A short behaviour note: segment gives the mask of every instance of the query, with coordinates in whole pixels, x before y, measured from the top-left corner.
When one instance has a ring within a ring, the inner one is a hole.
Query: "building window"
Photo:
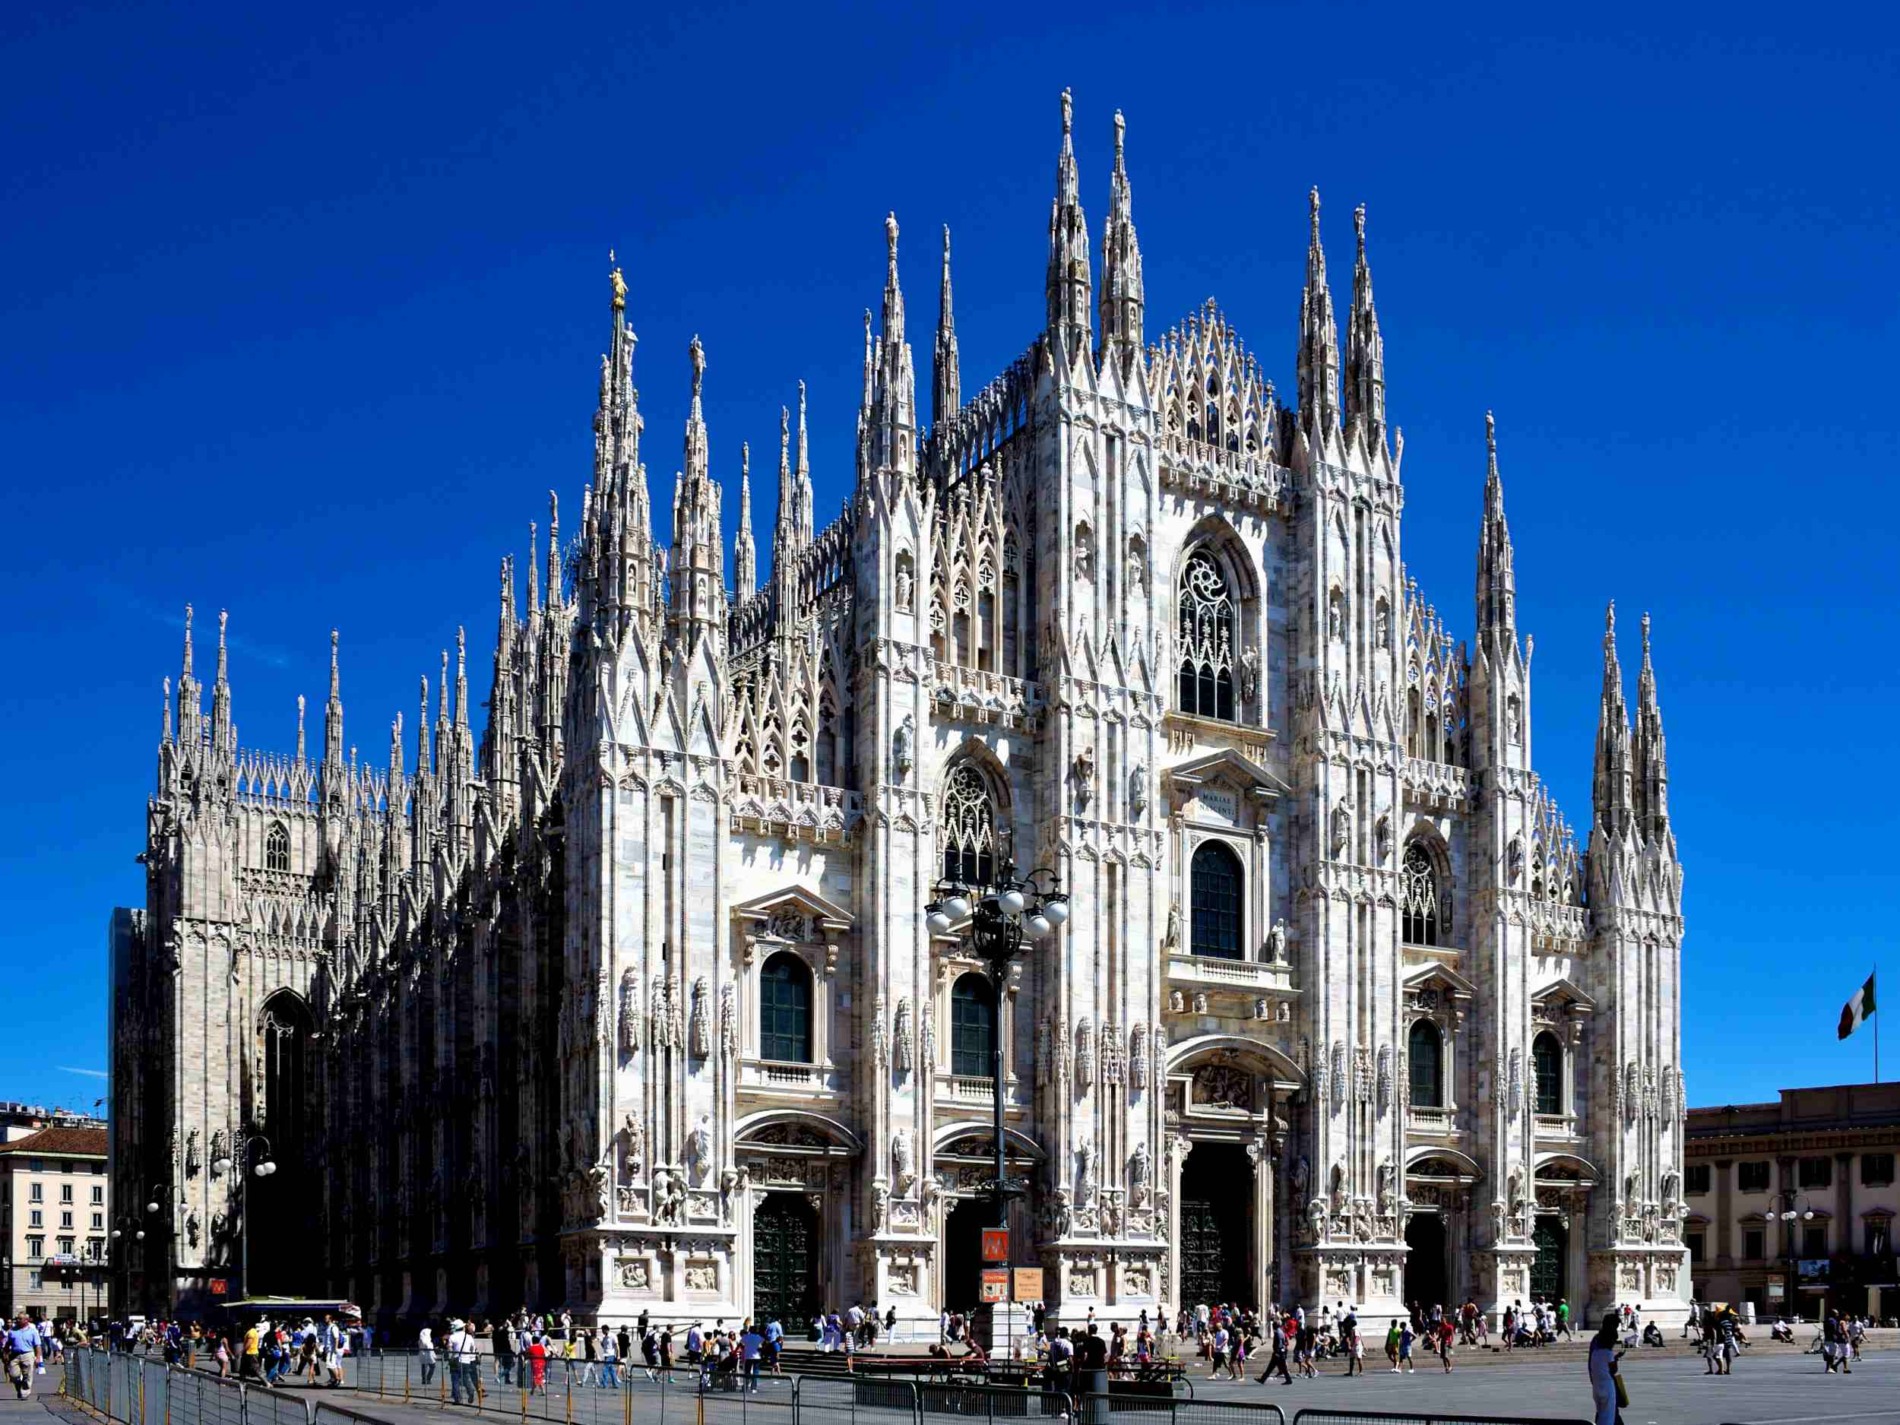
[[[1805,1189],[1814,1188],[1826,1188],[1832,1185],[1832,1159],[1825,1157],[1807,1157],[1799,1160],[1799,1186]]]
[[[1711,1168],[1709,1164],[1687,1164],[1685,1171],[1686,1192],[1691,1195],[1706,1195],[1711,1189]]]
[[[94,1204],[103,1205],[103,1185],[94,1184],[91,1188],[91,1192],[90,1201]]]
[[[69,1184],[61,1184],[61,1194],[60,1199],[62,1203],[71,1203],[73,1200],[73,1185]]]
[[[1827,1230],[1825,1225],[1809,1224],[1803,1228],[1802,1247],[1802,1257],[1810,1259],[1824,1258],[1828,1255]]]
[[[71,1228],[73,1225],[73,1212],[69,1211],[62,1211],[60,1215],[60,1228]]]
[[[1242,875],[1239,859],[1228,845],[1219,841],[1206,841],[1196,850],[1191,863],[1192,922],[1191,954],[1230,959],[1241,959]]]
[[[1408,1035],[1408,1054],[1410,1099],[1415,1107],[1439,1109],[1444,1107],[1442,1063],[1443,1055],[1442,1038],[1436,1025],[1428,1020],[1420,1019],[1413,1022]]]
[[[267,836],[266,843],[266,868],[271,871],[290,871],[290,842],[287,829],[282,822],[272,824]]]
[[[1744,1229],[1743,1236],[1743,1259],[1751,1261],[1759,1261],[1765,1258],[1764,1244],[1765,1240],[1764,1229],[1757,1227]]]
[[[1227,581],[1215,560],[1206,551],[1197,551],[1188,558],[1179,582],[1178,644],[1178,705],[1181,711],[1193,715],[1231,721],[1235,718],[1233,667],[1234,659],[1234,605]]]
[[[810,970],[799,957],[788,952],[780,952],[767,959],[760,973],[760,1052],[763,1059],[805,1063],[812,1060],[812,1038],[811,1029],[813,988]]]
[[[1891,1219],[1883,1217],[1875,1217],[1867,1220],[1865,1224],[1865,1250],[1867,1255],[1875,1257],[1884,1257],[1891,1253]]]
[[[1862,1153],[1860,1160],[1860,1185],[1871,1187],[1888,1186],[1894,1182],[1895,1170],[1895,1154],[1889,1153]]]
[[[43,1284],[42,1274],[39,1270],[29,1271],[28,1281],[30,1290],[37,1291],[41,1289]]]
[[[42,1210],[38,1209],[31,1209],[29,1215],[29,1226],[36,1227],[42,1227],[44,1223]]]
[[[1697,1231],[1685,1234],[1685,1241],[1692,1263],[1698,1263],[1705,1260],[1705,1238],[1702,1232]]]
[[[1560,1115],[1563,1111],[1563,1051],[1554,1033],[1545,1032],[1537,1035],[1532,1045],[1532,1060],[1534,1076],[1535,1112],[1542,1115]]]
[[[953,769],[946,780],[940,821],[942,838],[943,880],[967,885],[984,886],[993,883],[995,869],[996,833],[994,809],[984,779],[978,769],[965,763]]]
[[[1738,1190],[1744,1192],[1767,1192],[1770,1187],[1770,1175],[1771,1163],[1765,1160],[1743,1161],[1737,1164]]]
[[[62,1236],[57,1239],[59,1254],[70,1256],[74,1253],[75,1238],[68,1236]]]
[[[103,1230],[103,1214],[98,1212],[91,1213],[90,1227],[94,1230]]]
[[[44,1200],[44,1187],[42,1183],[34,1182],[29,1185],[29,1202],[40,1202]]]
[[[1431,856],[1422,845],[1414,842],[1404,852],[1401,874],[1402,932],[1405,943],[1427,946],[1439,945],[1439,899],[1436,868]]]
[[[951,995],[951,1072],[957,1076],[984,1077],[989,1075],[995,1034],[996,1004],[992,987],[984,975],[973,972],[964,974],[954,984]]]
[[[44,1236],[30,1236],[26,1238],[28,1258],[34,1260],[44,1258]]]

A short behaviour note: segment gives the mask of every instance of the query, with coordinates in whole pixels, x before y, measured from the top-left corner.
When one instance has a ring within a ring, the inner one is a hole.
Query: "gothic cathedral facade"
[[[1056,1320],[1131,1320],[1200,1301],[1349,1301],[1375,1316],[1410,1300],[1638,1302],[1654,1317],[1686,1311],[1679,1016],[1680,887],[1647,625],[1632,719],[1609,624],[1587,850],[1532,768],[1531,642],[1515,626],[1513,559],[1494,434],[1484,477],[1472,642],[1458,644],[1404,569],[1400,437],[1390,428],[1362,210],[1342,352],[1314,197],[1293,406],[1285,404],[1212,302],[1150,345],[1121,118],[1101,247],[1089,244],[1065,95],[1041,334],[982,391],[961,393],[946,234],[928,425],[920,418],[892,218],[880,324],[867,321],[854,490],[836,522],[815,529],[804,390],[782,419],[770,577],[758,583],[746,452],[731,569],[700,394],[707,365],[698,340],[668,541],[654,540],[625,284],[617,270],[580,534],[528,558],[525,612],[505,559],[486,729],[472,731],[464,639],[423,687],[411,764],[398,716],[381,769],[346,754],[336,642],[318,755],[263,753],[237,742],[221,627],[209,715],[187,643],[149,806],[147,906],[115,923],[114,1146],[118,1201],[163,1200],[130,1293],[192,1306],[216,1289],[348,1295],[387,1321],[565,1303],[583,1317],[707,1319],[873,1303],[934,1334],[938,1307],[974,1305],[999,1036],[1007,1153],[1031,1191],[1011,1209],[1015,1261],[1038,1267]],[[1072,896],[1071,918],[991,989],[967,945],[924,924],[937,882],[1006,866],[1048,869]]]

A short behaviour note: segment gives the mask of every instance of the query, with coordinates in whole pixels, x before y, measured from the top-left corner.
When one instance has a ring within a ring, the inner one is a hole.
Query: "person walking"
[[[1277,1322],[1269,1322],[1267,1334],[1270,1351],[1270,1360],[1258,1379],[1259,1383],[1264,1383],[1277,1373],[1285,1384],[1291,1384],[1292,1380],[1288,1368],[1286,1335]]]
[[[1363,1357],[1363,1343],[1355,1311],[1346,1307],[1340,1321],[1340,1340],[1346,1355],[1346,1375],[1364,1374]]]
[[[417,1347],[417,1356],[421,1386],[427,1387],[434,1379],[436,1370],[435,1348],[433,1334],[429,1325],[425,1323],[418,1332]]]
[[[1621,1353],[1618,1347],[1619,1312],[1612,1310],[1605,1314],[1599,1332],[1592,1338],[1587,1363],[1588,1376],[1593,1398],[1593,1425],[1620,1425],[1619,1402],[1620,1394],[1618,1362]]]
[[[450,1321],[450,1333],[446,1344],[450,1387],[452,1404],[477,1405],[479,1386],[476,1343],[473,1335],[461,1318]]]
[[[615,1334],[609,1329],[603,1328],[600,1334],[599,1348],[600,1371],[598,1384],[603,1389],[618,1389],[620,1384],[618,1372],[619,1352]]]
[[[1405,1373],[1415,1373],[1415,1367],[1413,1363],[1413,1350],[1416,1339],[1410,1318],[1400,1320],[1399,1359]]]

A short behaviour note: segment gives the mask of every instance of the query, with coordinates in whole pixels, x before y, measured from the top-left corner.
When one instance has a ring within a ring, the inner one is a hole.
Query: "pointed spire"
[[[1646,612],[1642,619],[1642,653],[1632,751],[1635,803],[1642,832],[1650,842],[1664,842],[1670,837],[1667,798],[1666,746],[1650,649],[1651,618]]]
[[[193,627],[194,609],[192,604],[188,603],[185,607],[185,620],[182,665],[181,688],[192,679],[194,666]]]
[[[227,631],[228,611],[220,610],[218,628],[217,663],[213,694],[213,735],[215,744],[229,752],[235,750],[235,733],[231,721],[231,697],[228,676]]]
[[[558,494],[553,490],[549,490],[549,519],[550,533],[547,560],[547,582],[546,597],[548,606],[557,609],[562,605],[564,596],[559,533],[559,517]]]
[[[887,214],[885,226],[887,241],[887,269],[882,312],[883,340],[887,345],[893,341],[900,342],[905,339],[905,311],[898,269],[898,246],[899,226],[893,211]]]
[[[872,468],[908,473],[914,469],[914,446],[916,430],[914,369],[910,348],[905,338],[904,304],[897,268],[898,223],[893,214],[888,215],[885,226],[887,242],[887,272],[882,314],[882,331],[877,343],[873,386],[870,457]],[[803,521],[802,537],[810,539],[808,503],[800,514]]]
[[[1339,416],[1338,388],[1339,360],[1337,331],[1320,234],[1320,195],[1316,186],[1309,192],[1310,228],[1307,270],[1301,305],[1301,331],[1297,361],[1297,393],[1302,419],[1308,428],[1329,431],[1337,428]]]
[[[458,626],[456,640],[456,655],[457,671],[455,691],[456,697],[456,721],[459,728],[466,729],[469,721],[468,692],[466,665],[466,636],[464,627]]]
[[[1369,445],[1382,444],[1386,422],[1383,343],[1374,302],[1365,241],[1365,207],[1361,203],[1354,212],[1357,253],[1354,272],[1353,303],[1349,323],[1345,400],[1348,424],[1361,430]]]
[[[740,499],[739,525],[734,547],[734,576],[736,598],[741,601],[751,597],[756,590],[756,550],[752,528],[751,511],[752,502],[749,479],[749,443],[742,442],[742,473]]]
[[[1048,330],[1072,360],[1086,347],[1090,324],[1089,297],[1091,287],[1086,223],[1079,199],[1079,182],[1072,137],[1073,118],[1071,92],[1065,88],[1061,94],[1062,134],[1055,195],[1051,211],[1046,291]]]
[[[798,387],[797,448],[794,487],[795,491],[794,514],[797,533],[801,543],[810,543],[814,530],[813,494],[810,470],[807,410],[807,394],[804,380],[799,380]]]
[[[1141,256],[1132,216],[1132,197],[1125,164],[1125,120],[1119,109],[1114,116],[1115,163],[1111,181],[1111,200],[1103,237],[1103,275],[1100,297],[1100,354],[1118,347],[1125,355],[1138,353],[1142,343],[1145,300]]]
[[[343,709],[340,697],[339,632],[333,628],[331,635],[331,647],[329,693],[326,703],[324,722],[325,751],[324,760],[325,800],[340,800],[344,789],[339,780],[343,769]]]
[[[396,811],[404,775],[402,734],[403,722],[402,714],[398,710],[392,722],[388,773],[389,781],[389,807],[392,812]]]
[[[303,694],[298,694],[297,702],[296,760],[301,763],[306,757],[306,700]]]
[[[185,607],[185,618],[181,673],[178,684],[177,736],[180,743],[188,747],[197,745],[201,735],[202,709],[199,686],[194,676],[193,622],[194,608],[189,602]]]
[[[432,771],[429,736],[429,684],[425,673],[419,677],[419,711],[417,726],[416,771],[419,778],[428,776]]]
[[[1492,413],[1486,412],[1487,468],[1476,590],[1477,634],[1479,645],[1498,657],[1502,649],[1515,649],[1514,585],[1514,556],[1505,515],[1501,479],[1498,466],[1495,421]]]
[[[538,522],[530,521],[530,549],[528,563],[528,593],[527,612],[530,618],[542,607],[540,592]]]
[[[162,744],[169,744],[173,739],[173,714],[171,700],[171,680],[168,674],[163,678],[162,701]]]
[[[722,626],[725,609],[723,533],[720,517],[720,492],[709,471],[708,439],[703,412],[703,387],[706,359],[698,336],[689,343],[692,378],[691,402],[684,438],[684,467],[676,480],[671,570],[673,618],[701,627]]]
[[[702,344],[696,333],[688,346],[692,372],[691,399],[684,444],[685,477],[691,482],[708,478],[708,445],[703,413],[703,382],[706,362]]]
[[[1607,609],[1603,643],[1604,665],[1593,782],[1593,805],[1596,833],[1600,833],[1607,843],[1620,839],[1629,826],[1632,804],[1630,765],[1630,728],[1616,647],[1615,606],[1612,600]]]
[[[932,426],[940,426],[960,409],[960,387],[959,354],[954,325],[951,268],[951,241],[949,228],[946,224],[943,230],[943,249],[939,315],[933,359],[933,395]]]
[[[496,667],[498,685],[504,669],[510,667],[516,627],[515,580],[512,556],[503,556],[500,563]]]

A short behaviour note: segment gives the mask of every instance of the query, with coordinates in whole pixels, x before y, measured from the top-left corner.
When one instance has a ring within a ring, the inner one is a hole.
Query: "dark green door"
[[[1539,1216],[1532,1236],[1537,1254],[1532,1264],[1530,1289],[1533,1298],[1555,1303],[1567,1295],[1565,1274],[1568,1240],[1567,1228],[1555,1217]]]
[[[1193,1148],[1183,1169],[1180,1238],[1181,1302],[1186,1305],[1230,1303],[1245,1307],[1258,1306],[1250,1283],[1252,1163],[1237,1145],[1202,1143]]]
[[[762,1323],[776,1318],[789,1331],[803,1329],[817,1310],[817,1233],[815,1213],[801,1195],[775,1192],[767,1194],[755,1213],[753,1229],[754,1282],[753,1313]]]

